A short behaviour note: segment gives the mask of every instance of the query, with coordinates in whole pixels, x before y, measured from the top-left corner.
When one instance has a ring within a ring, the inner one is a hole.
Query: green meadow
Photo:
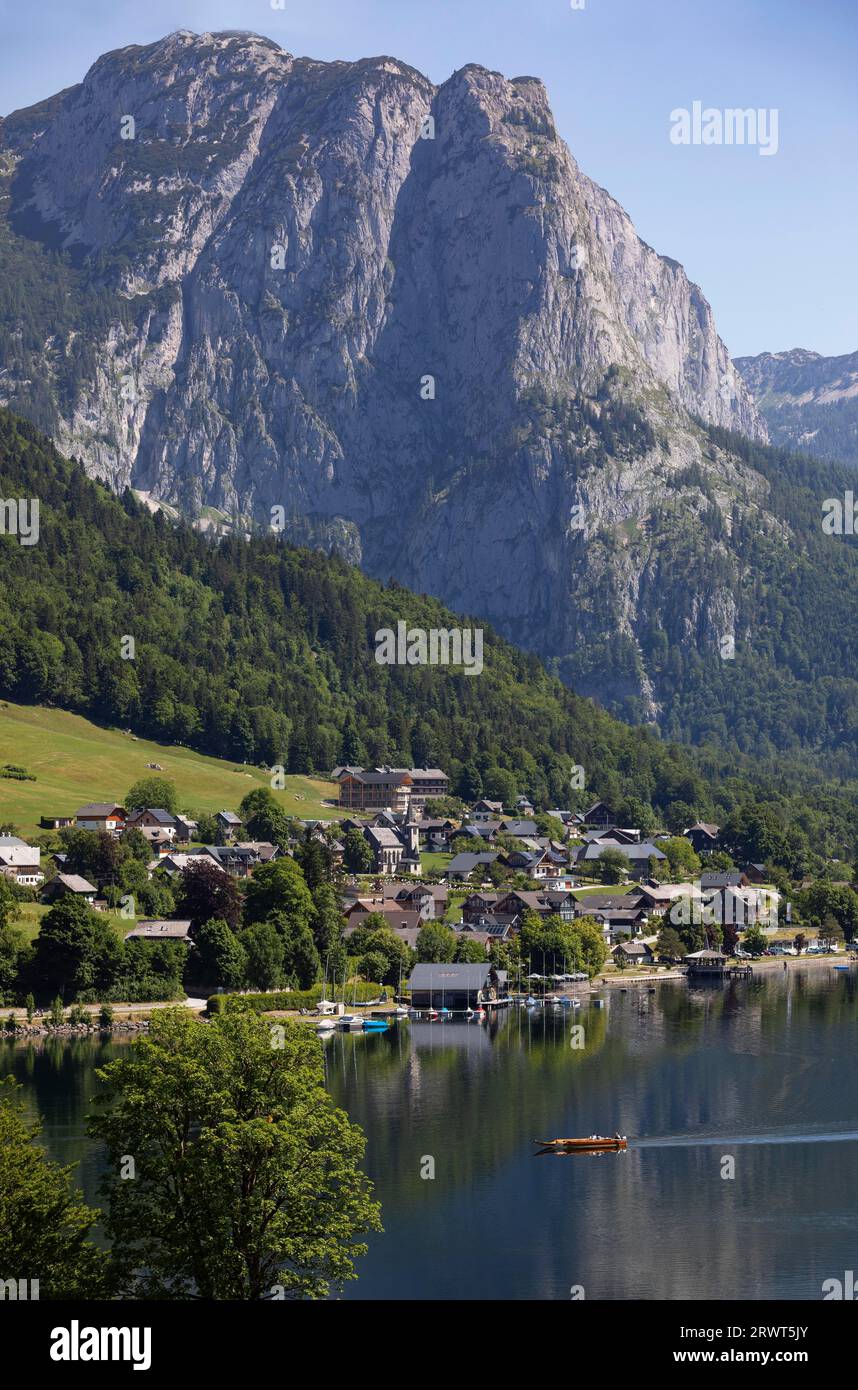
[[[234,809],[253,786],[270,786],[270,777],[264,769],[205,756],[188,749],[140,739],[116,729],[103,729],[79,716],[43,706],[28,707],[0,701],[0,765],[15,764],[36,777],[35,782],[0,778],[0,822],[13,822],[25,836],[37,832],[41,815],[71,815],[84,803],[114,799],[120,802],[131,786],[141,777],[162,775],[176,783],[181,808],[192,812]],[[288,814],[305,818],[332,819],[337,813],[334,784],[304,776],[287,776],[285,790],[273,792]],[[147,763],[161,764],[162,774],[147,768]]]

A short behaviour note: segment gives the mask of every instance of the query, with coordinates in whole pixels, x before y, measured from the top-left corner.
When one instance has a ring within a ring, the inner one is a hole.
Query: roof
[[[537,835],[538,828],[535,822],[531,820],[517,820],[513,821],[506,821],[502,823],[503,832],[517,838],[522,838]]]
[[[489,852],[474,853],[470,852],[462,852],[454,857],[445,871],[445,876],[457,873],[469,873],[479,865],[488,865],[494,862],[498,857],[497,853]]]
[[[683,831],[684,836],[696,831],[702,831],[712,838],[717,838],[719,831],[719,827],[711,823],[698,822]]]
[[[216,814],[218,818],[224,820],[229,824],[241,825],[242,823],[239,817],[233,811],[220,811]]]
[[[151,919],[140,921],[126,936],[126,940],[133,938],[160,939],[186,939],[189,935],[191,924],[190,920],[160,920]]]
[[[607,849],[617,849],[630,860],[640,860],[654,857],[662,861],[667,857],[657,846],[650,842],[642,844],[634,843],[624,843],[613,841],[598,841],[588,845],[582,857],[588,860],[598,859],[600,854]]]
[[[175,817],[163,808],[148,808],[138,808],[129,814],[129,819],[147,814],[154,818],[161,824],[168,826],[172,826],[175,822]]]
[[[367,916],[371,914],[379,914],[383,916],[386,923],[389,927],[398,932],[413,930],[418,930],[424,925],[419,913],[414,910],[368,906],[364,909],[362,904],[351,911],[343,934],[350,936],[358,927],[362,926]]]
[[[93,818],[110,817],[117,812],[125,816],[125,808],[117,803],[90,803],[81,807],[76,813],[76,818]]]
[[[741,885],[741,871],[726,871],[705,873],[700,875],[700,887],[709,889],[716,888],[737,887]]]
[[[40,865],[40,850],[38,846],[33,847],[21,842],[17,844],[7,845],[0,842],[0,861],[10,866]]]
[[[635,941],[633,942],[623,942],[613,949],[616,951],[621,951],[625,954],[632,955],[641,955],[652,954],[651,948],[645,943]]]
[[[395,848],[402,849],[402,841],[394,830],[384,827],[371,827],[364,832],[367,840],[377,848]]]
[[[13,835],[0,835],[0,851],[11,848],[18,848],[26,845],[25,840]]]
[[[588,894],[573,890],[572,895],[579,907],[589,912],[594,911],[633,910],[642,905],[642,894],[637,892],[630,894]]]
[[[60,873],[56,877],[52,882],[57,883],[62,883],[70,892],[79,893],[90,893],[95,894],[97,890],[95,886],[79,875],[75,875]]]
[[[485,964],[477,963],[419,963],[414,967],[409,982],[411,991],[418,990],[431,990],[440,992],[445,989],[456,990],[477,990],[483,987],[489,978],[492,968],[489,962]]]

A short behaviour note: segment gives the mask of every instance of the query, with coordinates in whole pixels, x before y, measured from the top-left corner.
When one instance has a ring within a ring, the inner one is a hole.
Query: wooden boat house
[[[484,964],[460,963],[420,963],[415,966],[410,977],[411,1005],[416,1010],[445,1008],[454,1012],[496,1002],[506,995],[505,972],[498,972],[490,962]]]

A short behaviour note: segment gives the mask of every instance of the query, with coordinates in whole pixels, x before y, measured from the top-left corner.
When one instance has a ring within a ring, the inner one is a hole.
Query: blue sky
[[[391,53],[440,82],[465,63],[478,62],[511,76],[532,74],[545,81],[560,132],[583,169],[624,204],[646,242],[683,263],[713,305],[721,334],[734,355],[802,346],[830,355],[858,350],[858,7],[856,0],[590,0],[577,10],[566,0],[286,0],[282,12],[263,0],[39,0],[0,0],[3,46],[0,62],[0,110],[7,113],[77,81],[100,53],[129,43],[148,43],[174,29],[248,29],[269,35],[291,52],[329,59]],[[705,107],[778,109],[778,151],[768,158],[752,147],[671,144],[670,112],[698,101]]]

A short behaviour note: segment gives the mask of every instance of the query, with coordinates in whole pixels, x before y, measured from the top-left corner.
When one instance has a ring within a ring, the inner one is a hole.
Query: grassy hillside
[[[194,811],[233,810],[253,786],[270,784],[263,770],[202,755],[185,748],[166,745],[99,727],[81,717],[60,710],[0,703],[0,764],[14,763],[36,776],[36,782],[0,779],[0,821],[12,821],[28,834],[36,830],[41,815],[73,813],[84,802],[121,798],[136,780],[147,775],[147,762],[161,764],[164,776],[175,782],[182,806]],[[288,776],[286,790],[274,793],[289,815],[332,819],[337,809],[323,801],[336,798],[333,784],[301,776]]]

